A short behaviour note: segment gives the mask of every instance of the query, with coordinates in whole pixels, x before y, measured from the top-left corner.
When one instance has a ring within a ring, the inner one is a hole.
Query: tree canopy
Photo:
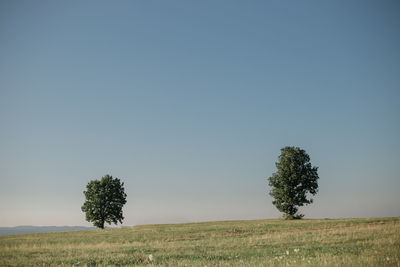
[[[104,229],[104,224],[107,223],[109,224],[114,223],[114,224],[121,223],[124,218],[123,215],[122,208],[126,201],[126,195],[124,191],[124,183],[117,178],[114,178],[110,175],[105,175],[99,180],[93,180],[88,183],[84,192],[85,198],[86,199],[81,209],[86,215],[86,220],[93,223],[94,226]]]
[[[304,150],[297,147],[288,146],[281,149],[281,153],[279,159],[276,163],[277,172],[273,173],[271,177],[269,177],[269,184],[272,188],[269,194],[274,198],[273,203],[279,211],[283,212],[285,218],[290,219],[302,218],[303,214],[297,214],[298,210],[298,207],[307,205],[313,202],[313,199],[308,196],[315,195],[318,190],[318,185],[317,180],[319,179],[317,171],[319,167],[313,167],[310,162],[310,157]]]

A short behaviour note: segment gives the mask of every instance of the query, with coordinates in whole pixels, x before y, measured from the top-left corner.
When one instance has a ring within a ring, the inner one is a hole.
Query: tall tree
[[[107,223],[109,224],[114,223],[114,224],[121,223],[124,218],[123,215],[122,208],[126,201],[126,195],[124,191],[124,183],[117,178],[114,178],[110,175],[105,175],[99,180],[93,180],[88,183],[86,187],[87,190],[83,192],[86,199],[81,209],[86,215],[86,220],[93,223],[94,226],[104,229],[104,224]]]
[[[305,215],[297,214],[299,206],[307,205],[313,202],[313,199],[308,196],[315,195],[318,190],[318,184],[317,180],[319,179],[317,171],[319,167],[313,167],[310,162],[310,158],[306,151],[297,147],[292,147],[288,146],[281,149],[281,154],[278,161],[276,164],[277,172],[273,173],[271,177],[269,177],[269,184],[272,188],[269,194],[274,198],[273,203],[279,211],[283,212],[286,219],[300,219]]]

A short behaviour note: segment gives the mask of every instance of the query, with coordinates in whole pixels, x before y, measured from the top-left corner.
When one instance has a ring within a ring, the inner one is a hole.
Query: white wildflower
[[[298,253],[300,249],[297,248],[293,250],[295,251],[293,252]]]
[[[289,255],[289,250],[287,250],[286,253],[286,255]]]
[[[153,259],[153,255],[151,253],[148,257],[148,258],[151,262]]]

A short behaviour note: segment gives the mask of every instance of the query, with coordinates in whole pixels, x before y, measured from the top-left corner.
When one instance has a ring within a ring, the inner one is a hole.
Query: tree
[[[121,223],[124,218],[123,215],[122,208],[126,201],[126,195],[124,191],[124,183],[117,178],[114,178],[109,175],[105,175],[99,180],[93,180],[88,183],[86,187],[87,190],[83,192],[86,199],[81,209],[86,213],[86,220],[93,223],[94,226],[104,229],[104,224],[107,223],[109,224],[114,223],[114,224]]]
[[[307,205],[313,202],[313,199],[308,197],[317,193],[318,189],[318,185],[317,181],[319,178],[317,173],[318,167],[313,167],[310,162],[310,157],[304,150],[297,147],[292,147],[288,146],[281,149],[281,154],[277,163],[276,161],[277,172],[272,174],[269,178],[269,184],[272,188],[269,194],[274,198],[273,203],[279,211],[283,212],[286,219],[300,219],[305,215],[297,214],[299,206]]]

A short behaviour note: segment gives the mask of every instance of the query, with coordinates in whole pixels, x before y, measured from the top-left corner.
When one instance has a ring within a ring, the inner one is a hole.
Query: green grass
[[[288,221],[279,220],[227,221],[185,224],[147,225],[118,229],[54,233],[47,233],[7,236],[0,237],[0,266],[43,265],[91,266],[100,265],[106,266],[115,265],[196,266],[322,266],[400,266],[400,218],[370,218],[368,219],[321,219]]]

